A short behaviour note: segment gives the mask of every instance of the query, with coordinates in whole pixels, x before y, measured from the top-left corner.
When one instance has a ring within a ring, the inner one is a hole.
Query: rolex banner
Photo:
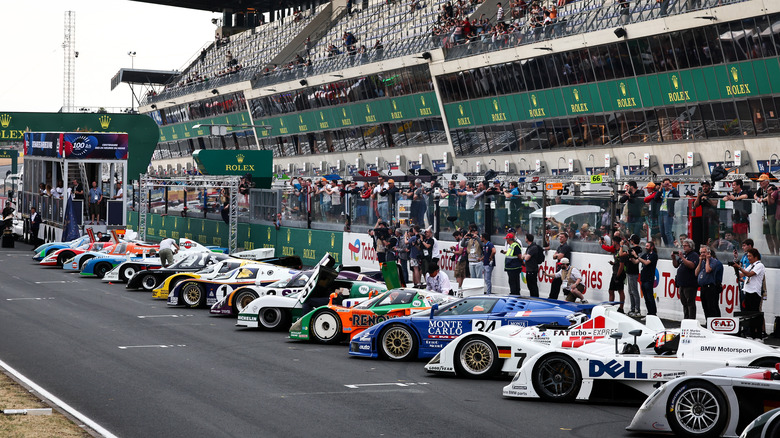
[[[199,171],[205,175],[236,175],[243,176],[248,174],[252,176],[252,180],[256,188],[270,188],[273,174],[273,151],[257,150],[196,150],[193,155]]]

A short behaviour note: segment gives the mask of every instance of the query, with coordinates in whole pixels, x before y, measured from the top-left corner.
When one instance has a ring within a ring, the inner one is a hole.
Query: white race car
[[[780,373],[773,369],[750,367],[728,367],[709,371],[699,376],[688,376],[675,379],[662,385],[647,398],[634,417],[627,430],[639,432],[672,433],[678,437],[736,437],[753,420],[768,410],[775,408],[780,401]]]
[[[501,372],[514,373],[522,366],[525,359],[553,348],[575,348],[598,341],[610,341],[609,335],[619,332],[628,333],[637,330],[641,331],[636,340],[638,345],[647,345],[652,342],[657,332],[666,330],[658,317],[651,315],[647,317],[645,325],[611,307],[597,306],[592,309],[591,318],[577,325],[569,326],[535,326],[531,327],[503,326],[491,332],[470,332],[459,336],[438,353],[426,366],[428,372],[456,373],[460,377],[481,378],[488,378]]]
[[[626,343],[620,349],[617,344],[623,333],[616,333],[609,336],[615,339],[614,344],[599,342],[590,343],[575,349],[552,348],[525,361],[510,384],[504,387],[503,394],[509,397],[541,398],[548,401],[562,401],[585,400],[598,396],[602,388],[607,389],[613,384],[621,384],[648,396],[658,384],[683,376],[698,375],[715,368],[727,366],[773,366],[780,361],[780,350],[756,341],[711,332],[703,328],[694,320],[683,320],[680,329],[657,333],[654,345],[645,348],[635,343]]]

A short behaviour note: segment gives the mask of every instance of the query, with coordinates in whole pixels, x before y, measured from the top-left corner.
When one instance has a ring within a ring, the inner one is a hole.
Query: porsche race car
[[[146,254],[156,253],[160,245],[132,242],[126,242],[122,241],[108,248],[104,247],[101,251],[86,251],[76,255],[73,259],[64,263],[62,267],[66,271],[82,271],[88,261],[97,257],[118,257],[120,258],[134,255],[138,256]],[[112,268],[108,262],[99,266],[100,270],[98,272],[104,275]],[[99,265],[91,265],[97,267]]]
[[[157,288],[153,289],[152,298],[163,299],[167,299],[171,290],[182,281],[189,279],[212,279],[242,266],[258,264],[257,262],[248,260],[236,259],[231,257],[214,264],[208,265],[199,271],[189,272],[186,270],[177,272],[164,277]]]
[[[576,304],[562,301],[514,296],[483,295],[463,298],[440,307],[435,305],[429,311],[424,311],[410,316],[396,318],[384,321],[370,327],[357,336],[353,337],[350,343],[349,355],[374,358],[382,357],[392,360],[406,360],[414,358],[431,358],[458,336],[471,331],[488,332],[505,325],[514,325],[520,327],[544,324],[557,324],[563,326],[580,323],[588,318],[587,314],[593,306],[589,304]]]
[[[77,248],[91,242],[90,237],[85,235],[73,240],[66,242],[51,242],[43,244],[34,249],[34,253],[33,260],[40,262],[42,260],[49,254],[54,251],[66,248]]]
[[[48,252],[46,256],[42,258],[39,264],[42,266],[54,266],[61,267],[68,261],[69,261],[78,255],[88,251],[100,251],[114,246],[115,242],[88,242],[74,248],[67,247]]]
[[[624,334],[613,332],[614,344],[598,342],[587,344],[575,349],[552,348],[525,360],[510,384],[504,387],[503,394],[508,397],[540,398],[549,401],[562,401],[587,400],[598,397],[603,389],[610,389],[617,385],[632,388],[647,397],[658,384],[683,376],[698,375],[715,368],[726,366],[773,366],[780,361],[780,350],[760,342],[712,332],[701,327],[696,320],[683,320],[679,329],[657,333],[653,344],[642,346],[633,341],[625,342],[622,347],[617,346]],[[621,391],[625,396],[631,391]]]
[[[672,433],[677,437],[736,437],[752,421],[767,411],[780,406],[780,367],[773,369],[750,367],[727,367],[709,371],[700,375],[680,377],[665,383],[655,390],[644,402],[626,429],[635,432]],[[780,422],[775,427],[780,434]]]

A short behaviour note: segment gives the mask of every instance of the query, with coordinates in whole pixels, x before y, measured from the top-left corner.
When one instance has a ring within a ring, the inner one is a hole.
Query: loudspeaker
[[[626,30],[623,28],[621,27],[614,30],[615,35],[619,38],[624,38],[627,34]]]
[[[433,57],[432,56],[429,51],[428,53],[427,51],[425,52],[423,52],[421,56],[422,56],[423,59],[429,60]]]

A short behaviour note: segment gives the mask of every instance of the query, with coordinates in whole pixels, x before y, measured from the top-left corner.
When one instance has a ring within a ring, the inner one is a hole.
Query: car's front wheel
[[[670,394],[667,404],[667,419],[671,428],[677,437],[695,437],[700,438],[719,437],[727,422],[728,413],[727,402],[718,388],[706,381],[687,381],[674,389]]]
[[[190,307],[193,308],[201,307],[205,301],[205,295],[203,286],[198,283],[194,282],[187,282],[181,286],[181,297],[185,304]]]
[[[137,272],[135,267],[133,266],[125,266],[120,272],[120,280],[126,282],[133,278],[133,277],[136,273]]]
[[[481,335],[477,335],[469,338],[460,343],[457,348],[455,354],[455,367],[456,373],[460,376],[479,379],[486,378],[496,375],[499,371],[501,366],[501,362],[498,357],[498,351],[494,344],[487,338]]]
[[[316,313],[311,319],[310,327],[314,340],[320,343],[327,344],[334,344],[339,342],[342,337],[342,326],[341,321],[336,313],[330,310],[323,310]]]
[[[142,288],[145,290],[150,291],[154,290],[157,286],[157,280],[154,274],[149,273],[144,275],[140,280]]]
[[[582,379],[579,368],[573,359],[563,354],[551,354],[539,360],[534,367],[532,379],[534,388],[542,400],[558,402],[569,402],[574,400],[580,388]]]
[[[393,360],[409,360],[415,357],[418,348],[416,336],[411,331],[408,327],[400,324],[392,324],[382,332],[380,339],[380,348],[384,357]]]
[[[239,313],[243,311],[252,301],[258,297],[258,294],[254,291],[250,289],[245,289],[240,290],[235,293],[233,311],[234,315]]]
[[[267,330],[281,330],[289,325],[289,316],[285,310],[278,308],[265,308],[260,310],[258,317],[259,322],[262,327]]]
[[[107,272],[109,272],[112,268],[111,264],[106,262],[101,262],[96,264],[93,271],[96,277],[101,278],[103,278]]]

